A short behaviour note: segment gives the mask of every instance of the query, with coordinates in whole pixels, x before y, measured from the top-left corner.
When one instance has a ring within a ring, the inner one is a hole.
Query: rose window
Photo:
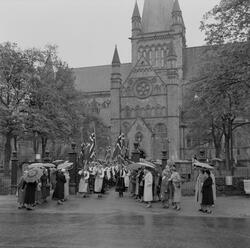
[[[135,87],[135,90],[137,97],[141,98],[145,98],[151,95],[152,89],[152,87],[150,83],[146,81],[141,81],[137,83]]]

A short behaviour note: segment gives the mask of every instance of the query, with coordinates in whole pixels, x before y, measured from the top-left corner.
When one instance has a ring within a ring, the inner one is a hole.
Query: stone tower
[[[112,65],[111,88],[111,116],[112,134],[119,133],[119,129],[125,133],[130,145],[130,151],[132,149],[134,141],[138,141],[142,150],[146,153],[147,158],[158,159],[161,157],[161,152],[165,147],[169,152],[170,159],[179,159],[180,149],[180,134],[179,111],[181,103],[179,89],[182,82],[183,74],[183,49],[185,46],[185,28],[178,0],[145,0],[142,18],[136,1],[132,17],[132,32],[131,36],[132,54],[132,68],[127,78],[121,83],[120,63],[117,51],[115,49],[114,59]]]

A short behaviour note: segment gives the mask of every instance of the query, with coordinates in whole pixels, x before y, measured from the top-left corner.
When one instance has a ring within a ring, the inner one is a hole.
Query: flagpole
[[[97,149],[97,137],[96,133],[95,120],[94,122],[94,126],[93,129],[94,127],[95,141],[95,149],[96,159],[97,157],[97,151],[96,153]]]

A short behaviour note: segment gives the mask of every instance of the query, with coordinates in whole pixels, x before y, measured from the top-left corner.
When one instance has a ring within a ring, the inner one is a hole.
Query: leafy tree
[[[232,167],[233,155],[233,131],[239,127],[250,123],[247,122],[238,123],[238,119],[243,117],[249,114],[249,102],[248,98],[250,86],[249,69],[250,64],[249,41],[248,37],[249,33],[248,25],[249,21],[249,3],[245,0],[222,0],[219,5],[216,5],[212,10],[205,14],[201,24],[201,30],[205,32],[208,47],[204,54],[200,69],[199,75],[193,80],[198,82],[192,86],[191,91],[199,97],[199,102],[198,107],[201,112],[205,112],[202,116],[209,125],[211,131],[216,130],[217,135],[213,136],[214,143],[216,148],[216,143],[221,141],[221,131],[225,140],[225,155],[227,168]],[[216,141],[215,136],[219,139]],[[213,126],[215,123],[216,129]]]
[[[16,44],[6,43],[0,45],[0,117],[0,130],[1,134],[5,137],[5,154],[4,167],[6,172],[8,171],[12,148],[11,145],[11,140],[22,131],[24,118],[23,111],[26,107],[26,101],[29,96],[28,92],[30,91],[30,85],[29,83],[32,77],[34,70],[33,65],[33,61],[28,52],[22,51],[18,48]]]

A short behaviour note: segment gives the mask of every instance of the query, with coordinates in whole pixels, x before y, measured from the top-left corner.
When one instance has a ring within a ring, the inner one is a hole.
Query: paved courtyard
[[[205,215],[197,212],[194,206],[193,198],[187,197],[183,198],[183,210],[177,213],[173,210],[169,210],[161,209],[160,204],[154,204],[153,209],[146,209],[144,204],[136,202],[127,196],[122,199],[118,198],[112,190],[110,193],[105,195],[102,199],[98,199],[94,196],[88,199],[83,199],[77,196],[71,197],[71,199],[62,206],[57,206],[55,202],[51,201],[47,204],[38,207],[35,211],[17,210],[15,202],[17,200],[12,196],[0,196],[0,247],[7,248],[11,247],[24,248],[49,248],[72,248],[98,247],[103,248],[127,248],[154,247],[159,248],[163,247],[186,248],[210,248],[221,247],[234,248],[249,247],[250,243],[250,198],[240,197],[223,197],[218,199],[213,215]]]

